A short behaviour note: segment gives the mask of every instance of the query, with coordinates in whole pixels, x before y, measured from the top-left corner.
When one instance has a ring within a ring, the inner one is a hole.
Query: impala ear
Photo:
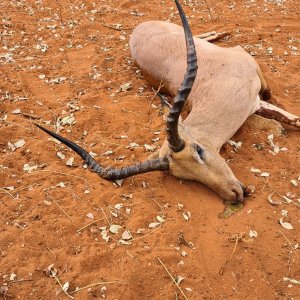
[[[158,154],[160,158],[165,157],[167,157],[168,158],[170,154],[170,150],[168,141],[166,140],[165,140],[161,147],[158,151]]]
[[[169,114],[171,107],[172,107],[171,104],[169,104],[165,96],[160,93],[157,93],[157,95],[160,99],[160,100],[162,107],[162,111],[164,119],[165,120],[166,120]]]
[[[147,160],[151,160],[156,159],[159,157],[159,151],[160,150],[156,151],[153,153],[147,156]]]
[[[170,110],[172,107],[172,106],[167,100],[165,96],[159,93],[157,93],[157,95],[160,99],[162,107],[163,118],[166,122],[168,117],[169,116]],[[183,117],[179,116],[179,120],[178,123],[181,124],[182,122],[182,118]]]

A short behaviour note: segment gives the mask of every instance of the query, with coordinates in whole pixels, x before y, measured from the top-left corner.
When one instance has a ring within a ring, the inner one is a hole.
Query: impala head
[[[215,147],[211,146],[207,140],[200,143],[201,142],[196,141],[185,126],[179,123],[179,134],[183,141],[185,146],[181,151],[177,152],[169,148],[169,142],[166,140],[159,151],[159,157],[167,157],[169,162],[169,172],[176,177],[189,180],[197,181],[203,183],[214,191],[222,198],[231,202],[242,201],[245,195],[245,188],[243,184],[238,181],[224,159],[220,155]]]
[[[180,114],[193,85],[197,72],[197,59],[193,37],[186,18],[180,4],[175,0],[182,22],[185,34],[187,53],[187,70],[180,88],[169,111],[166,123],[167,127],[167,138],[159,153],[159,158],[121,168],[104,168],[99,164],[83,149],[76,144],[36,124],[38,127],[63,143],[80,155],[89,167],[101,177],[104,179],[112,181],[143,173],[160,170],[170,170],[170,173],[177,177],[201,182],[208,186],[217,193],[224,199],[234,202],[243,200],[243,186],[234,176],[232,172],[222,157],[205,142],[201,143],[195,141],[190,134],[180,121]]]

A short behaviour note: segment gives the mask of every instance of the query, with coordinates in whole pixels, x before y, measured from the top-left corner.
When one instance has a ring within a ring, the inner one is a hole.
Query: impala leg
[[[271,97],[271,92],[264,78],[261,70],[259,66],[258,67],[257,72],[260,80],[261,82],[261,89],[259,93],[262,98],[262,100],[266,101],[270,99]]]
[[[255,113],[263,117],[270,119],[274,119],[282,123],[284,123],[297,128],[300,129],[300,117],[299,117],[288,112],[269,103],[262,101],[260,101],[260,106],[259,108]]]
[[[194,36],[196,38],[202,39],[207,41],[209,42],[213,42],[223,38],[224,37],[230,35],[230,33],[225,32],[219,33],[212,31],[213,32],[209,32]]]

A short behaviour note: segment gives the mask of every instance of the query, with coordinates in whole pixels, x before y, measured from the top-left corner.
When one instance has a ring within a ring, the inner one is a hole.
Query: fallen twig
[[[70,215],[55,201],[46,190],[45,193],[51,200],[52,201],[56,204],[63,213],[72,221],[74,221]]]
[[[128,284],[120,281],[109,281],[111,282],[107,281],[109,282],[100,282],[88,285],[80,288],[75,288],[77,289],[69,293],[74,294],[82,290],[90,288],[96,286],[109,284],[113,284],[117,283],[122,284]]]
[[[103,24],[104,28],[105,27],[119,31],[127,30],[131,30],[134,28],[127,28],[119,27],[121,28],[118,27],[106,24]]]
[[[54,251],[52,250],[47,246],[45,247],[55,256],[55,260],[57,257]]]
[[[297,258],[298,256],[298,255],[295,250],[293,246],[290,242],[287,237],[282,231],[278,230],[277,233],[278,231],[281,235],[282,233],[282,235],[288,243],[292,250],[296,256]]]
[[[10,191],[10,193],[16,193],[22,190],[33,187],[34,186],[38,185],[38,183],[34,183],[34,184],[23,187],[18,188]],[[0,193],[2,189],[3,188],[0,188]]]
[[[5,193],[10,196],[14,201],[15,199],[15,197],[9,192],[3,188],[0,188],[0,192]]]
[[[91,225],[92,225],[100,221],[105,220],[105,218],[101,218],[101,219],[96,220],[78,229],[77,232],[78,234],[80,232]]]
[[[137,240],[142,239],[149,235],[150,235],[157,230],[161,228],[161,225],[160,225],[153,230],[147,233],[142,236],[138,237],[132,237],[132,239],[130,240],[134,241],[132,240]]]
[[[14,223],[20,220],[21,216],[22,217],[30,211],[34,209],[35,208],[41,204],[39,203],[37,204],[26,211],[16,219],[11,222]]]
[[[103,208],[101,206],[101,209],[105,218],[106,219],[109,226],[111,225],[111,223],[107,217],[105,212]]]
[[[194,37],[198,38],[211,42],[219,40],[231,34],[227,32],[216,33],[218,32],[213,31],[211,32],[204,33],[196,36]]]
[[[20,282],[33,281],[33,279],[20,279],[18,280],[10,281],[9,284],[20,283]]]
[[[161,79],[159,86],[155,92],[155,93],[150,102],[149,106],[148,115],[150,114],[151,106],[154,100],[160,91],[162,87],[164,87],[163,83],[162,85],[162,81]]]
[[[235,238],[235,244],[232,252],[229,259],[227,259],[223,266],[220,268],[219,273],[222,277],[223,276],[225,268],[227,265],[231,260],[235,252],[237,247],[238,241],[242,239],[243,238],[239,235],[238,234]]]
[[[91,185],[86,178],[76,175],[75,175],[61,172],[49,170],[38,170],[34,171],[28,174],[34,174],[38,172],[48,172],[52,173],[56,175],[61,175],[68,176],[81,179],[84,180],[91,188]]]
[[[56,275],[53,275],[54,279],[55,278],[63,292],[71,299],[74,299],[74,297],[69,294],[63,287],[63,286],[60,281]]]
[[[181,293],[183,295],[184,299],[188,300],[187,296],[185,294],[182,289],[181,289],[179,285],[169,271],[160,259],[158,256],[157,259],[159,262],[163,267],[167,273]]]
[[[126,252],[132,259],[138,263],[141,263],[139,261],[130,254],[128,250],[126,250]]]

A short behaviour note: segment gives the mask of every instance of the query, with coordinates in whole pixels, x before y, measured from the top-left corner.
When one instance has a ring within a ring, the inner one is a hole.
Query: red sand
[[[98,1],[96,5],[87,1],[48,1],[5,1],[0,3],[0,62],[1,66],[0,97],[0,191],[1,225],[0,234],[0,291],[6,294],[6,299],[67,299],[56,280],[42,271],[53,263],[60,283],[70,282],[69,293],[78,287],[106,281],[112,282],[82,290],[73,295],[77,299],[90,299],[104,296],[108,299],[184,299],[158,260],[160,258],[172,275],[185,277],[180,286],[188,299],[300,299],[300,285],[283,280],[287,278],[300,280],[299,247],[300,239],[299,188],[289,183],[299,177],[299,131],[289,130],[285,136],[274,136],[275,143],[288,149],[272,156],[267,140],[268,132],[248,126],[242,127],[232,140],[243,142],[237,154],[228,144],[222,152],[238,178],[246,184],[255,184],[256,190],[240,212],[225,220],[218,217],[225,207],[222,200],[214,193],[199,183],[182,181],[162,172],[141,175],[125,180],[119,189],[82,167],[82,162],[73,152],[49,140],[48,136],[34,127],[31,118],[37,122],[52,121],[51,129],[58,118],[74,115],[77,124],[65,125],[61,133],[98,155],[97,159],[107,165],[124,165],[144,160],[148,154],[142,145],[149,144],[161,145],[164,138],[164,123],[155,107],[149,106],[155,93],[132,64],[127,43],[132,29],[140,22],[152,19],[166,20],[181,23],[172,1]],[[240,44],[256,54],[257,59],[273,92],[271,102],[300,116],[299,59],[299,1],[250,1],[187,1],[191,6],[184,5],[194,34],[215,30],[231,32],[230,40],[217,43],[226,47]],[[289,192],[296,195],[292,204],[287,204],[274,193],[273,199],[282,203],[272,207],[267,198],[273,192],[271,187],[284,196]],[[98,227],[108,226],[108,221],[123,227],[118,234],[109,233],[110,240],[105,242]],[[118,241],[126,228],[134,236],[131,245],[119,245]],[[265,179],[250,172],[251,166],[270,173],[267,185]],[[149,229],[149,223],[157,222],[156,215],[166,219],[160,228]],[[294,229],[286,230],[278,223],[286,209],[284,221],[293,225]],[[26,144],[13,152],[9,144],[24,139]],[[29,174],[22,169],[27,162],[40,167]],[[194,249],[178,242],[180,233],[194,245]],[[131,81],[132,88],[124,92],[117,92],[120,86]],[[71,157],[75,157],[75,167],[69,167],[64,164]],[[118,31],[104,25],[113,26],[117,23],[127,30]],[[132,142],[140,144],[140,148],[130,149],[124,148]],[[78,229],[97,219],[101,220],[77,233]],[[260,152],[251,145],[262,143],[266,146]],[[191,212],[191,219],[185,222],[182,212]],[[63,161],[56,156],[57,150],[67,156]],[[257,237],[249,238],[250,229],[257,232]],[[113,207],[121,202],[124,206],[118,210]],[[114,152],[109,156],[100,155],[109,150]],[[183,205],[182,211],[178,211],[178,203]],[[161,137],[157,143],[151,140],[156,137]],[[120,156],[125,156],[124,160],[114,160]],[[237,235],[245,237],[236,242]],[[152,104],[160,105],[156,98]],[[4,191],[2,187],[15,187]],[[62,181],[65,187],[57,186]]]

